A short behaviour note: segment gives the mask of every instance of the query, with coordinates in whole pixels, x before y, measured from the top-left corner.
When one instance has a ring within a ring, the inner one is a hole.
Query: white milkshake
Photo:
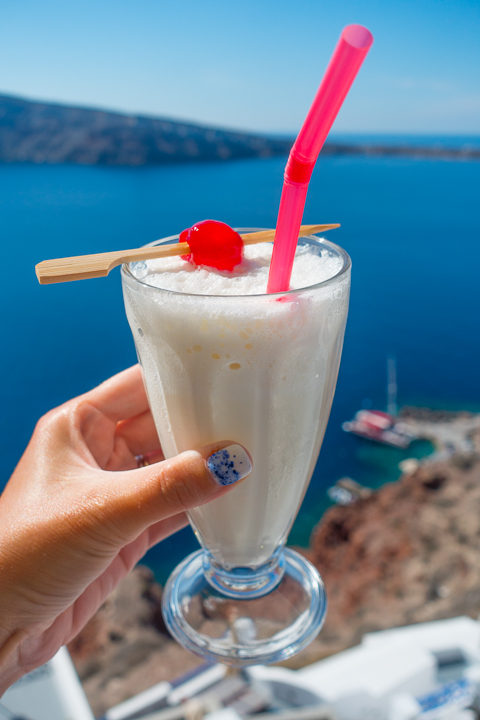
[[[347,313],[350,279],[348,257],[338,247],[321,240],[301,239],[297,251],[289,293],[265,295],[272,244],[245,246],[245,261],[231,273],[196,267],[178,257],[133,264],[122,272],[126,310],[143,370],[151,408],[166,458],[219,440],[232,440],[247,448],[253,459],[253,473],[225,496],[190,512],[191,521],[201,543],[226,567],[257,567],[267,560],[284,541],[305,493],[317,459],[333,399]]]

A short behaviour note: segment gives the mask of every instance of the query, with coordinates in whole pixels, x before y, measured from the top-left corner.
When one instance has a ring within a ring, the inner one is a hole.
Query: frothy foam
[[[133,274],[143,282],[157,288],[179,292],[206,295],[254,295],[266,293],[269,270],[273,247],[272,243],[261,243],[244,247],[244,261],[231,272],[223,272],[214,268],[198,267],[178,256],[167,258],[150,260],[145,263],[135,263],[130,266]],[[301,289],[324,281],[336,275],[342,267],[341,257],[326,250],[306,245],[298,245],[296,252],[290,285],[290,289]]]

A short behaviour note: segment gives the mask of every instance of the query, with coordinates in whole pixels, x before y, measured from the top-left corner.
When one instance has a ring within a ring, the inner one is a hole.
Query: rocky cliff
[[[329,599],[327,622],[320,635],[309,647],[289,661],[289,667],[299,667],[358,643],[365,632],[465,614],[477,617],[480,611],[480,443],[479,433],[472,440],[475,450],[467,456],[457,455],[447,461],[428,464],[346,507],[334,506],[326,513],[313,533],[309,550],[305,552],[324,577]],[[178,646],[166,633],[159,610],[161,590],[154,582],[148,569],[138,568],[117,589],[70,647],[89,699],[97,713],[163,679],[172,679],[201,661]]]
[[[324,577],[329,599],[329,608],[326,624],[317,640],[289,664],[293,667],[309,663],[358,643],[365,632],[466,614],[476,618],[480,612],[480,465],[471,455],[424,466],[397,482],[386,485],[366,499],[360,499],[350,506],[330,508],[314,532],[308,555]]]
[[[0,96],[0,162],[64,163],[103,165],[135,166],[198,161],[225,160],[252,157],[266,157],[288,154],[292,142],[260,135],[229,131],[159,118],[135,116],[111,112],[28,101],[20,98]]]
[[[293,141],[256,134],[230,131],[160,118],[139,116],[25,100],[20,98],[0,96],[0,162],[61,164],[65,163],[95,165],[134,166],[203,161],[220,161],[252,157],[268,157],[288,154]],[[451,148],[441,144],[423,147],[408,145],[395,146],[375,143],[345,143],[329,142],[324,147],[321,155],[406,156],[421,158],[463,160],[480,160],[480,147],[468,146]]]

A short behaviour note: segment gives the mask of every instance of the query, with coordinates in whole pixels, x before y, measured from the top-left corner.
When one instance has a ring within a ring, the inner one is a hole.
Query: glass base
[[[222,595],[239,600],[248,600],[262,597],[276,588],[282,580],[285,570],[285,557],[283,545],[270,557],[266,563],[257,568],[250,568],[236,567],[228,570],[223,566],[207,551],[202,552],[203,569],[206,578],[211,587]]]
[[[215,587],[210,584],[212,577],[208,578],[211,558],[200,550],[187,557],[170,576],[163,594],[163,610],[165,621],[171,633],[185,648],[206,659],[237,667],[278,662],[287,659],[308,645],[316,636],[324,623],[327,603],[323,581],[315,568],[299,554],[289,549],[283,549],[274,563],[282,569],[277,576],[274,590],[271,583],[267,583],[260,597],[258,586],[252,597],[251,588],[245,587],[245,594],[237,584],[233,591],[224,591],[225,583],[214,582]]]

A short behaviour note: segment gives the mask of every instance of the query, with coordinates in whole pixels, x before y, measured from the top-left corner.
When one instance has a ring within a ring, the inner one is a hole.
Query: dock
[[[429,440],[435,447],[435,453],[428,459],[436,461],[446,459],[455,455],[467,456],[480,452],[480,413],[437,411],[426,408],[405,407],[400,411],[399,419],[404,431],[413,435],[418,439]]]

